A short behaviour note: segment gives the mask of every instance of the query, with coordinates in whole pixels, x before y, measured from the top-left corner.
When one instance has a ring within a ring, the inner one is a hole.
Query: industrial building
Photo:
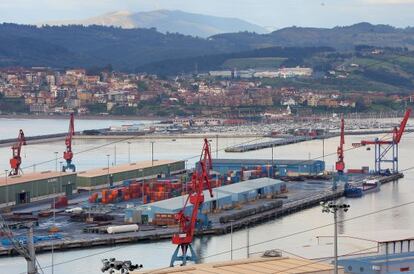
[[[323,173],[325,170],[325,162],[320,160],[295,160],[273,159],[275,160],[267,159],[213,159],[213,170],[218,172],[222,174],[226,174],[230,171],[243,169],[246,170],[255,169],[259,166],[264,166],[266,165],[273,166],[277,175],[281,176],[298,175],[314,175]]]
[[[185,266],[177,266],[173,268],[165,268],[157,270],[141,271],[131,272],[137,274],[141,273],[143,274],[147,273],[160,274],[167,274],[171,273],[178,274],[188,274],[192,273],[203,274],[214,274],[237,273],[269,273],[292,274],[330,274],[334,273],[334,266],[330,264],[297,258],[279,257],[270,257],[266,258],[254,258],[228,261],[226,262],[220,262],[197,264]],[[344,270],[341,266],[338,270],[338,274],[344,274]]]
[[[338,261],[339,265],[343,266],[343,267],[347,273],[369,274],[398,273],[413,273],[414,267],[414,252],[405,252],[403,253],[389,254],[374,256],[361,257],[346,259],[342,259]]]
[[[204,213],[209,213],[219,209],[226,209],[231,208],[236,205],[245,203],[256,199],[265,195],[281,193],[287,185],[282,181],[269,178],[257,178],[259,179],[250,180],[215,188],[213,190],[213,198],[206,189],[203,193],[204,195],[204,201],[202,211]],[[153,219],[156,213],[176,213],[182,209],[187,198],[187,194],[186,196],[182,196],[147,204],[140,207],[143,215],[147,215],[150,222]],[[191,214],[192,208],[192,204],[188,203],[185,209],[185,214],[187,215]]]
[[[76,188],[76,173],[70,173],[46,171],[39,173],[31,173],[7,177],[0,179],[0,204],[10,204],[8,205],[28,203],[31,201],[38,200],[53,194],[65,194],[69,197]]]
[[[342,258],[338,260],[338,264],[343,267],[347,273],[370,274],[395,273],[414,273],[414,235],[411,230],[397,230],[366,232],[358,232],[358,237],[363,240],[376,243],[377,245],[377,254],[369,256],[360,256],[349,258]]]
[[[80,172],[78,172],[77,184],[80,189],[91,189],[109,186],[109,182],[114,182],[114,186],[118,182],[131,179],[152,178],[162,174],[168,175],[183,171],[185,168],[185,161],[158,160],[156,161],[144,161],[133,163],[96,169]]]

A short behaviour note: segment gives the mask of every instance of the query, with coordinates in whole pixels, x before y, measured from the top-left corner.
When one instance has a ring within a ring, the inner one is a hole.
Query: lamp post
[[[337,223],[337,213],[339,210],[343,210],[345,212],[349,211],[350,205],[346,204],[338,204],[337,205],[335,201],[331,201],[326,203],[322,202],[320,204],[322,207],[322,212],[325,213],[333,213],[334,215],[334,274],[338,274],[338,242]]]
[[[154,143],[156,142],[152,141],[151,142],[151,165],[153,168],[154,160]]]
[[[217,133],[216,136],[216,157],[218,160],[218,150],[219,152],[218,145],[218,141],[219,137]]]
[[[325,163],[325,139],[324,141],[325,137],[323,135],[322,142],[322,150],[323,160]]]
[[[131,163],[130,152],[130,146],[131,142],[127,142],[128,146],[128,163],[130,164]]]
[[[116,143],[114,146],[114,164],[112,164],[116,166],[117,162],[117,156]]]
[[[231,233],[230,237],[231,235],[230,242],[230,250],[231,262],[233,259],[233,220],[230,220],[230,235]]]
[[[58,163],[58,152],[54,152],[55,154],[55,170],[57,173]]]
[[[247,254],[247,258],[251,257],[250,256],[250,230],[249,223],[247,223],[246,228],[246,234],[247,240],[246,238],[247,245],[246,243],[247,248],[246,250]]]
[[[107,156],[107,183],[109,184],[110,183],[109,180],[109,165],[110,161],[109,158],[110,160],[110,155],[109,154],[105,155]]]

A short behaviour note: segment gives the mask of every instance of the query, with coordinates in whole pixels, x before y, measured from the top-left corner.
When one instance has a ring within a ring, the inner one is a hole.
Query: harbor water
[[[359,199],[344,200],[352,206],[347,213],[340,214],[340,220],[345,220],[373,212],[380,212],[340,223],[339,234],[353,234],[398,229],[414,229],[414,203],[388,210],[381,210],[414,201],[411,195],[414,191],[414,169],[405,172],[405,177],[398,182],[383,185],[380,192],[370,193]],[[333,235],[333,225],[313,230],[311,229],[332,223],[332,216],[321,212],[320,207],[314,207],[249,229],[250,254],[270,249],[280,249],[294,254],[315,244],[317,236]],[[152,243],[144,243],[58,252],[54,254],[54,273],[64,274],[79,273],[100,273],[101,259],[113,257],[119,260],[131,260],[135,263],[143,264],[146,269],[167,267],[175,247],[168,241]],[[110,165],[151,159],[151,140],[141,139],[118,140],[110,139],[100,139],[98,140],[75,140],[73,149],[75,153],[74,161],[79,171],[107,165],[107,154],[110,159]],[[336,159],[336,150],[339,138],[324,140],[324,148],[322,140],[317,140],[274,148],[273,155],[274,159],[325,159],[327,169],[332,170]],[[188,167],[192,167],[198,159],[202,144],[202,139],[154,139],[154,159],[187,160]],[[54,170],[62,159],[55,160],[55,151],[60,158],[64,149],[64,141],[30,145],[23,147],[23,168],[26,173],[35,171]],[[230,260],[231,234],[221,236],[207,237],[195,240],[194,247],[204,262]],[[218,145],[215,138],[211,139],[213,157],[228,158],[272,158],[272,149],[266,149],[241,153],[225,153],[224,148],[235,144],[263,141],[267,139],[241,138],[218,138]],[[373,149],[369,151],[364,147],[344,152],[347,168],[373,167],[374,161]],[[400,170],[414,166],[412,158],[414,151],[414,133],[403,136],[400,146]],[[0,258],[0,273],[24,273],[27,266],[22,257]],[[245,258],[247,254],[247,230],[233,232],[233,258]],[[44,120],[22,120],[23,126],[35,128],[38,134],[48,133],[49,125],[45,125]],[[9,168],[8,161],[11,155],[11,149],[3,146],[0,150],[0,173]],[[38,254],[38,259],[45,273],[52,273],[52,258],[50,254]],[[98,125],[99,121],[84,121],[86,129],[109,126],[121,121]],[[345,150],[350,149],[352,143],[360,141],[363,136],[346,136]],[[340,248],[340,255],[349,252],[352,245],[351,240],[347,240],[347,247]],[[8,121],[0,120],[1,135],[5,132]],[[332,248],[332,240],[327,239],[321,249]],[[320,254],[312,249],[313,255],[317,258],[325,255],[321,250]],[[1,140],[15,136],[1,136]],[[66,125],[61,130],[56,132],[66,131]],[[306,230],[312,230],[305,233],[299,233]]]

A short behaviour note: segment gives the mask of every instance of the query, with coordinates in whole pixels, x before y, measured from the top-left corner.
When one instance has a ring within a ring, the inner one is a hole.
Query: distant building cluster
[[[209,71],[209,75],[213,77],[232,78],[240,78],[244,79],[253,78],[281,78],[304,77],[311,77],[313,72],[312,68],[293,67],[291,68],[283,68],[272,70],[257,70],[253,69],[236,71],[238,70],[230,71],[232,70],[213,71]]]
[[[412,95],[406,98],[398,95],[389,95],[377,92],[356,92],[342,93],[336,90],[299,89],[290,87],[275,88],[262,83],[264,77],[307,77],[313,74],[310,68],[285,68],[272,71],[252,71],[252,77],[244,77],[246,71],[217,71],[211,72],[207,75],[188,75],[167,79],[161,79],[155,75],[139,74],[131,74],[112,72],[102,72],[93,76],[84,69],[55,70],[48,68],[38,67],[36,68],[20,68],[0,69],[0,98],[23,100],[31,113],[61,113],[76,112],[80,114],[94,113],[111,114],[115,110],[121,108],[120,114],[124,114],[123,109],[137,110],[144,109],[149,112],[156,109],[160,112],[172,109],[180,110],[181,116],[191,115],[194,109],[206,111],[215,107],[225,107],[230,109],[240,107],[260,107],[269,117],[281,115],[290,115],[293,108],[356,108],[359,103],[366,106],[385,99],[400,103],[403,99],[412,102]],[[149,117],[152,113],[146,113]],[[167,115],[172,116],[168,111]]]

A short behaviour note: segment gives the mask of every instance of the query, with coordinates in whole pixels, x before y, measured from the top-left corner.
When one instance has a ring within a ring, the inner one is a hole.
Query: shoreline
[[[142,116],[128,116],[108,115],[80,115],[75,118],[79,120],[128,120],[132,121],[136,120],[155,121],[165,121],[169,119],[164,117]],[[21,119],[40,120],[44,119],[63,120],[67,120],[69,116],[65,115],[40,115],[20,114],[16,114],[10,115],[4,114],[0,114],[0,119]]]

